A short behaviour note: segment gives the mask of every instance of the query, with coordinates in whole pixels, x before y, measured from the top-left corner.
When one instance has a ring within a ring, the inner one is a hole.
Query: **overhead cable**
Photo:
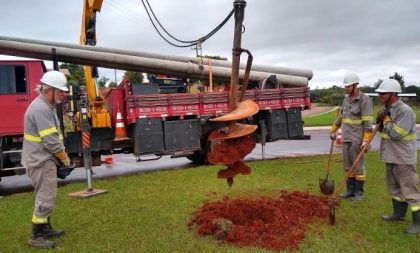
[[[194,40],[181,40],[175,37],[166,30],[160,22],[159,20],[154,13],[154,12],[148,1],[149,0],[141,0],[145,10],[153,26],[161,38],[165,40],[165,41],[173,46],[178,47],[188,47],[195,46],[202,43],[208,39],[224,26],[234,13],[234,8],[227,16],[219,25],[206,35],[198,39]],[[161,29],[170,37],[174,40],[183,43],[187,45],[177,44],[176,44],[168,40],[161,32],[158,28],[155,23],[155,21],[156,21]],[[147,3],[147,7],[145,3],[145,1]]]

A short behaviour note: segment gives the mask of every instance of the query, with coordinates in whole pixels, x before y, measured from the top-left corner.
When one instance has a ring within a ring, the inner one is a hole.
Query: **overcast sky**
[[[250,50],[254,56],[254,63],[309,69],[315,73],[310,83],[310,88],[323,87],[341,83],[346,72],[354,72],[360,75],[363,85],[371,85],[379,78],[384,79],[396,72],[404,75],[407,85],[420,83],[420,0],[317,0],[247,0],[244,24],[246,28],[242,41],[242,47]],[[0,35],[72,43],[79,43],[82,6],[82,0],[0,0]],[[189,48],[176,48],[163,41],[154,30],[144,10],[140,0],[104,0],[101,11],[97,17],[97,45],[112,48],[188,56],[195,56],[195,51]],[[163,25],[176,36],[185,40],[196,39],[204,35],[220,23],[233,7],[233,0],[148,0]],[[231,58],[233,31],[233,17],[221,30],[203,45],[203,54],[216,55]],[[104,75],[113,79],[113,70],[100,69],[100,76]],[[122,71],[118,71],[116,79],[121,79]]]

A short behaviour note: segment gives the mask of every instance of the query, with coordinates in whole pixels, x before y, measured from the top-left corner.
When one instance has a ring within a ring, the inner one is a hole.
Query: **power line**
[[[128,21],[133,24],[138,24],[138,20],[139,21],[145,25],[144,27],[151,31],[155,31],[148,25],[148,22],[142,18],[136,13],[127,8],[124,7],[112,0],[110,0],[106,1],[107,5],[109,2],[109,8],[111,12],[112,12],[118,16],[120,16]]]
[[[178,39],[168,32],[163,26],[160,22],[159,20],[154,13],[154,12],[148,1],[149,0],[141,0],[141,1],[146,12],[152,24],[156,31],[162,39],[163,39],[169,44],[176,47],[180,47],[184,48],[186,47],[197,46],[197,45],[202,43],[208,39],[224,26],[234,13],[234,9],[232,9],[232,10],[222,22],[206,35],[195,40],[182,40]],[[160,32],[155,23],[153,19],[157,22],[160,28],[171,38],[176,41],[186,44],[187,45],[176,44],[170,41]],[[145,1],[146,1],[147,5],[146,7]],[[149,14],[149,10],[150,8],[150,12]],[[150,14],[151,12],[152,16]]]

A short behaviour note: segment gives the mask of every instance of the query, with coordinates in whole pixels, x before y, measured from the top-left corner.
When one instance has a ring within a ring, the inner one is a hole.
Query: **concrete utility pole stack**
[[[97,47],[85,46],[76,44],[62,43],[28,39],[0,36],[0,54],[48,60],[53,60],[52,50],[55,49],[55,56],[58,61],[83,65],[90,65],[100,67],[150,73],[171,75],[179,77],[187,77],[204,80],[209,78],[209,64],[208,59],[178,56],[164,55],[151,53],[131,51]],[[264,65],[253,65],[251,71],[249,79],[253,81],[263,82],[267,78],[274,75],[279,83],[284,87],[306,87],[313,74],[311,70],[289,68]],[[231,62],[218,60],[211,60],[213,80],[228,82],[231,76]],[[244,77],[245,65],[240,65],[241,69],[239,75],[240,79]]]

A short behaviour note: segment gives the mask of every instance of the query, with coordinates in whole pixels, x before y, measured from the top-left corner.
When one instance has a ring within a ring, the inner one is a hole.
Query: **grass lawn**
[[[332,125],[335,121],[337,114],[337,110],[331,112],[319,115],[313,116],[308,116],[303,118],[304,124],[304,126],[328,126]],[[420,106],[415,106],[413,107],[412,107],[416,114],[416,118],[417,124],[420,124]],[[380,106],[377,106],[377,104],[374,108],[374,115],[376,115],[378,111],[382,109],[384,107]]]
[[[308,116],[303,118],[304,124],[304,126],[330,126],[334,123],[337,116],[337,111],[339,110],[335,110],[330,112],[329,112],[319,115],[312,116]]]
[[[95,188],[107,189],[110,193],[83,200],[70,198],[66,194],[84,189],[85,183],[70,184],[59,188],[58,201],[52,220],[55,227],[66,229],[66,234],[63,238],[55,239],[58,245],[54,252],[226,252],[271,252],[260,248],[237,247],[216,241],[213,237],[201,237],[193,230],[189,230],[187,224],[193,212],[205,202],[219,200],[226,196],[234,197],[255,196],[277,196],[281,190],[293,190],[308,191],[313,194],[319,194],[318,179],[324,177],[326,156],[314,156],[276,160],[250,162],[252,173],[246,176],[238,176],[232,189],[228,189],[225,181],[216,178],[216,173],[220,166],[210,166],[125,176],[104,180],[94,180]],[[411,222],[411,213],[407,222],[390,224],[382,221],[379,216],[391,212],[391,200],[386,191],[384,179],[384,165],[378,161],[378,153],[368,153],[366,159],[367,165],[366,198],[363,203],[355,203],[345,200],[336,211],[337,225],[331,227],[326,220],[319,220],[311,225],[306,238],[301,243],[299,252],[420,252],[420,235],[411,236],[404,234],[404,230]],[[30,234],[33,199],[33,193],[25,193],[0,198],[0,238],[1,252],[46,252],[31,248],[26,243]],[[344,175],[339,161],[340,155],[335,155],[332,165],[332,177],[336,182],[336,188]]]

